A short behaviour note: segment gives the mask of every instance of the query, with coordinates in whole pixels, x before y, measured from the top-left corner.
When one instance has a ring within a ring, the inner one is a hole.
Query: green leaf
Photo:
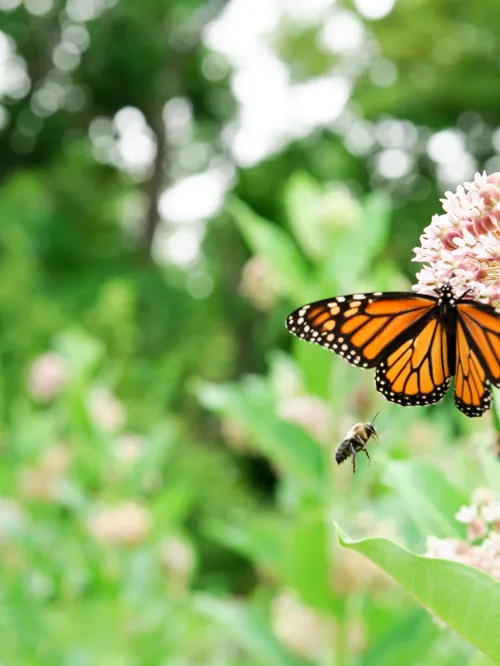
[[[460,507],[468,503],[468,495],[463,491],[455,486],[444,473],[436,466],[427,462],[416,460],[408,461],[391,461],[386,464],[383,479],[384,483],[392,487],[403,505],[409,518],[414,524],[422,537],[432,534],[438,537],[463,537],[463,529],[454,518]]]
[[[288,540],[288,547],[284,550],[287,554],[283,576],[288,584],[296,590],[305,604],[323,613],[335,613],[339,603],[331,593],[331,561],[330,534],[325,520],[321,518],[310,518],[304,517],[298,524],[291,529]]]
[[[369,648],[363,655],[363,666],[401,666],[401,664],[413,664],[417,653],[421,664],[432,663],[432,658],[435,653],[436,643],[443,635],[442,629],[433,621],[427,612],[412,608],[410,612],[403,612],[391,615],[391,621],[387,623],[387,630],[380,635],[371,638]],[[460,651],[460,643],[455,651],[448,649],[445,661],[440,655],[439,666],[457,666],[457,655]],[[366,611],[362,614],[366,617]],[[454,641],[454,645],[458,642]]]
[[[316,258],[324,253],[323,240],[323,234],[319,233],[318,225],[310,222],[317,216],[319,203],[323,195],[323,191],[316,181],[308,174],[304,172],[297,172],[291,176],[287,183],[285,194],[285,204],[290,227],[299,244],[311,258]]]
[[[363,217],[362,221],[363,231],[363,246],[366,256],[372,257],[384,249],[387,243],[390,229],[391,205],[390,197],[384,191],[375,191],[368,195],[364,198]]]
[[[262,664],[270,666],[305,666],[308,662],[296,658],[288,654],[271,632],[269,628],[257,614],[240,603],[226,601],[207,595],[199,594],[194,597],[195,609],[225,629],[232,641],[233,641],[247,651]]]
[[[282,573],[285,548],[285,525],[274,516],[258,516],[255,520],[250,515],[244,523],[227,524],[217,519],[207,521],[204,525],[204,531],[209,537],[247,557],[260,566],[267,569],[277,576]]]
[[[355,289],[353,285],[357,284],[362,277],[369,272],[370,263],[383,248],[390,230],[390,222],[391,206],[389,197],[383,192],[375,192],[365,197],[361,224],[339,232],[329,260],[324,264],[320,278],[325,287],[333,281],[337,285],[341,292],[349,292]]]
[[[293,355],[302,372],[303,381],[306,392],[316,395],[325,400],[330,400],[333,381],[333,371],[335,360],[335,356],[331,353],[327,353],[325,349],[315,345],[305,343],[302,339],[293,338],[292,343]]]
[[[253,445],[275,462],[279,468],[301,480],[302,484],[317,495],[322,493],[325,471],[325,458],[319,446],[308,434],[298,427],[282,420],[277,416],[273,396],[264,383],[256,378],[249,378],[240,384],[202,384],[197,391],[198,397],[204,406],[223,416],[233,419],[251,435]]]
[[[337,527],[339,543],[343,546],[361,553],[377,565],[427,608],[496,663],[500,663],[500,584],[487,574],[464,564],[445,560],[429,558],[415,554],[404,548],[386,539],[376,538],[353,541]]]
[[[282,294],[300,302],[308,300],[308,284],[309,278],[307,265],[292,240],[282,228],[259,216],[249,207],[237,199],[231,199],[228,203],[228,209],[233,216],[242,235],[249,246],[255,253],[267,259],[273,272],[273,281]]]

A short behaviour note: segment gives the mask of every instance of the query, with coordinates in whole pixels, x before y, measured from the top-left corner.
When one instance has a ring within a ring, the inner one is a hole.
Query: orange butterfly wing
[[[376,367],[376,387],[389,400],[405,406],[430,404],[442,399],[449,386],[451,373],[455,374],[455,401],[457,408],[470,417],[481,416],[491,405],[491,384],[500,388],[500,315],[493,307],[473,301],[457,301],[456,306],[457,316],[456,331],[448,330],[439,317],[440,312],[437,298],[402,292],[389,293],[357,294],[318,301],[299,308],[288,317],[286,324],[289,331],[300,338],[322,346],[339,354],[352,364],[367,368]],[[455,349],[448,349],[449,334],[456,336]],[[454,354],[456,358],[454,369],[447,366]]]
[[[457,304],[458,317],[456,350],[457,358],[455,396],[455,403],[460,410],[471,417],[480,416],[491,406],[491,393],[490,384],[500,387],[500,314],[491,306],[471,301],[464,301]]]
[[[437,306],[437,299],[404,292],[392,292],[390,293],[356,294],[331,298],[305,305],[293,312],[286,320],[286,326],[291,333],[302,339],[322,346],[337,353],[353,365],[370,368],[378,365],[391,345],[399,338],[406,340],[413,330],[422,326],[425,320]]]
[[[445,394],[449,387],[450,381],[450,371],[448,365],[448,351],[446,331],[437,317],[433,317],[419,330],[385,358],[376,370],[376,388],[390,401],[404,406],[427,405],[439,401]]]

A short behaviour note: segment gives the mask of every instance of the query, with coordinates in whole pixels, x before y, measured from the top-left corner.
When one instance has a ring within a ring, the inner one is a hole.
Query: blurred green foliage
[[[359,9],[364,3],[337,2],[332,21],[355,20],[362,38],[357,48],[325,49],[320,38],[326,18],[305,3],[301,21],[282,12],[262,41],[281,58],[294,85],[333,74],[349,78],[349,101],[335,119],[286,137],[264,156],[246,164],[231,152],[242,95],[233,78],[235,66],[206,37],[213,21],[245,2],[138,0],[0,0],[0,454],[0,661],[5,664],[218,666],[395,665],[487,666],[486,657],[452,630],[439,628],[430,615],[367,560],[337,544],[334,521],[355,538],[384,536],[422,554],[427,536],[464,537],[454,515],[478,484],[497,488],[500,479],[490,415],[474,423],[457,412],[450,396],[434,408],[404,409],[382,401],[369,373],[346,366],[339,358],[287,336],[283,323],[289,311],[308,300],[361,290],[409,289],[413,280],[411,250],[453,177],[443,171],[447,158],[427,149],[433,135],[450,129],[472,170],[498,164],[500,114],[496,97],[500,45],[493,31],[500,9],[493,0],[474,5],[447,0],[401,0],[381,20],[369,20]],[[229,172],[225,204],[191,224],[158,215],[164,191],[196,173]],[[355,421],[370,419],[378,410],[381,441],[353,478],[349,464],[335,468],[332,453]],[[145,138],[123,157],[117,113],[137,109]],[[184,224],[204,240],[189,262],[162,250]],[[154,148],[142,168],[131,168],[146,144]],[[411,168],[383,172],[383,160]],[[251,23],[265,8],[257,2]],[[181,121],[190,126],[183,140]]]

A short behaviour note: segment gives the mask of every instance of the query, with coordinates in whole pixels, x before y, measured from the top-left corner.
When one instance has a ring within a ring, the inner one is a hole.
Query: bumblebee
[[[340,464],[352,456],[353,460],[353,474],[356,470],[356,454],[363,450],[370,462],[370,457],[366,445],[372,435],[378,443],[378,434],[373,424],[379,413],[377,413],[371,422],[361,423],[357,423],[349,430],[340,446],[337,450],[335,457],[337,464]]]

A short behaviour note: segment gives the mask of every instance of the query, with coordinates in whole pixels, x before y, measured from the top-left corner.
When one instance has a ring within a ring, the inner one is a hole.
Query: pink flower
[[[28,381],[28,391],[32,397],[42,402],[48,402],[58,396],[64,388],[68,379],[68,372],[65,360],[58,354],[51,351],[40,356],[34,361],[29,370]]]
[[[133,501],[126,501],[113,507],[103,507],[95,510],[88,518],[87,525],[88,532],[98,541],[104,544],[133,545],[142,543],[148,535],[152,526],[152,520],[149,510]]]
[[[445,214],[433,216],[431,224],[425,228],[420,240],[420,247],[415,248],[414,261],[425,264],[422,270],[417,273],[418,283],[412,289],[423,294],[433,294],[446,283],[451,284],[457,298],[469,290],[468,298],[491,304],[495,307],[500,307],[500,172],[489,175],[477,173],[473,182],[467,182],[457,188],[456,193],[446,192],[442,203]]]
[[[470,506],[462,506],[455,516],[456,520],[467,525],[467,535],[465,540],[455,539],[442,539],[432,536],[427,537],[427,547],[425,555],[428,557],[446,559],[461,562],[477,568],[500,580],[500,502],[496,499],[494,491],[488,488],[478,488],[473,494]]]
[[[91,391],[88,401],[88,408],[90,417],[94,424],[106,432],[117,432],[124,426],[127,416],[126,410],[123,404],[109,391],[103,388],[99,388]]]

